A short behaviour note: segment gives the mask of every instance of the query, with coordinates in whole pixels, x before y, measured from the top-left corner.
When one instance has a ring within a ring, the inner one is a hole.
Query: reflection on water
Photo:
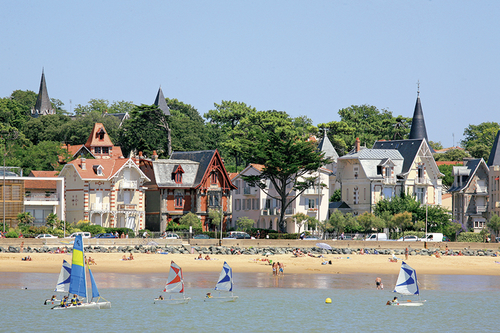
[[[270,273],[234,273],[235,289],[256,288],[334,289],[374,289],[376,274],[288,274],[283,277],[275,277]],[[487,290],[500,290],[500,276],[454,275],[419,275],[420,290],[478,291]],[[143,274],[94,273],[99,289],[163,289],[166,282],[166,274],[161,273]],[[24,273],[0,272],[0,289],[16,289],[20,288],[37,289],[54,289],[59,274],[45,273]],[[219,274],[214,272],[194,272],[184,275],[186,289],[209,289],[214,287]],[[392,290],[397,279],[397,275],[380,275],[386,290]]]

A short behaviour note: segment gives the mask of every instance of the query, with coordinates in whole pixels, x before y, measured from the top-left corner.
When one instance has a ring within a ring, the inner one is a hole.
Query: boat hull
[[[111,307],[111,302],[98,302],[97,304],[99,307],[99,309],[110,309]]]
[[[79,305],[71,305],[67,307],[56,306],[50,309],[57,310],[64,310],[87,309],[100,309],[99,304],[97,303],[83,303]]]
[[[401,302],[393,304],[390,305],[397,306],[410,306],[414,307],[416,306],[420,306],[424,305],[425,301],[409,301],[405,302]]]
[[[185,297],[187,298],[173,299],[166,299],[160,300],[162,299],[156,299],[154,300],[154,304],[174,305],[177,304],[187,304],[191,298],[189,297]]]
[[[46,301],[45,299],[44,305],[52,305],[50,306],[60,305],[61,301],[62,300],[53,300],[47,299]]]
[[[206,298],[205,297],[204,302],[235,302],[238,298],[238,296],[229,296],[225,297],[214,297]]]

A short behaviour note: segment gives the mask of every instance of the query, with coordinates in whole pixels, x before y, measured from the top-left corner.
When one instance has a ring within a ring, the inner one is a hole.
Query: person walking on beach
[[[376,280],[376,289],[378,290],[383,289],[382,284],[381,278],[379,277],[377,277]]]
[[[279,265],[279,275],[284,276],[284,266],[286,266],[282,263],[278,263]]]
[[[405,249],[405,260],[408,260],[408,257],[409,251],[407,247]]]

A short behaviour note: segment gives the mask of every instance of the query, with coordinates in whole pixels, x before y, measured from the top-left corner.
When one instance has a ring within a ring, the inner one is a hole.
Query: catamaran
[[[233,288],[234,282],[233,284],[232,270],[230,266],[225,261],[217,283],[215,289],[215,290],[219,292],[218,296],[213,296],[209,292],[204,300],[205,302],[212,301],[222,301],[226,302],[235,301],[238,297],[233,294]],[[231,293],[230,295],[225,296],[221,296],[221,291]]]
[[[63,259],[63,263],[62,266],[56,286],[55,290],[53,291],[63,293],[68,293],[69,291],[70,276],[71,272],[71,267],[67,261]],[[60,299],[56,299],[53,298],[45,300],[44,305],[59,305],[61,301]]]
[[[173,261],[171,261],[170,269],[166,285],[163,292],[170,293],[168,297],[159,296],[161,297],[154,299],[154,304],[183,304],[188,303],[191,298],[184,295],[184,285],[182,269]],[[175,298],[175,293],[181,293],[183,298]]]
[[[389,305],[406,306],[422,306],[426,301],[420,299],[419,288],[417,278],[416,271],[403,261],[401,267],[394,291],[402,295],[417,295],[419,300],[412,301],[414,300],[398,301],[394,300],[388,302]]]
[[[52,307],[52,309],[106,309],[111,307],[111,303],[105,300],[105,302],[99,302],[100,296],[91,271],[89,268],[89,272],[92,288],[92,298],[88,298],[87,290],[86,269],[82,235],[78,235],[75,237],[72,257],[72,264],[69,285],[69,294],[77,295],[85,299],[85,301],[74,304],[67,303],[69,305],[64,307],[60,305]],[[93,301],[94,296],[98,298],[97,301]]]

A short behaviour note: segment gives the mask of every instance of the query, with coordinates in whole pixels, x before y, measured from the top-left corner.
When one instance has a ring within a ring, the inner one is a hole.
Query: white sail
[[[233,290],[233,285],[232,270],[229,265],[228,265],[225,261],[217,283],[215,290],[232,292]]]
[[[182,269],[176,264],[172,261],[171,264],[169,273],[166,285],[164,291],[164,292],[175,293],[184,293],[184,284],[183,280]]]
[[[71,271],[71,267],[67,261],[63,259],[63,264],[60,272],[56,287],[54,291],[59,292],[69,292],[70,279]]]
[[[397,281],[394,291],[395,292],[405,295],[419,295],[419,289],[417,281],[416,271],[404,262],[402,262],[401,269]]]

